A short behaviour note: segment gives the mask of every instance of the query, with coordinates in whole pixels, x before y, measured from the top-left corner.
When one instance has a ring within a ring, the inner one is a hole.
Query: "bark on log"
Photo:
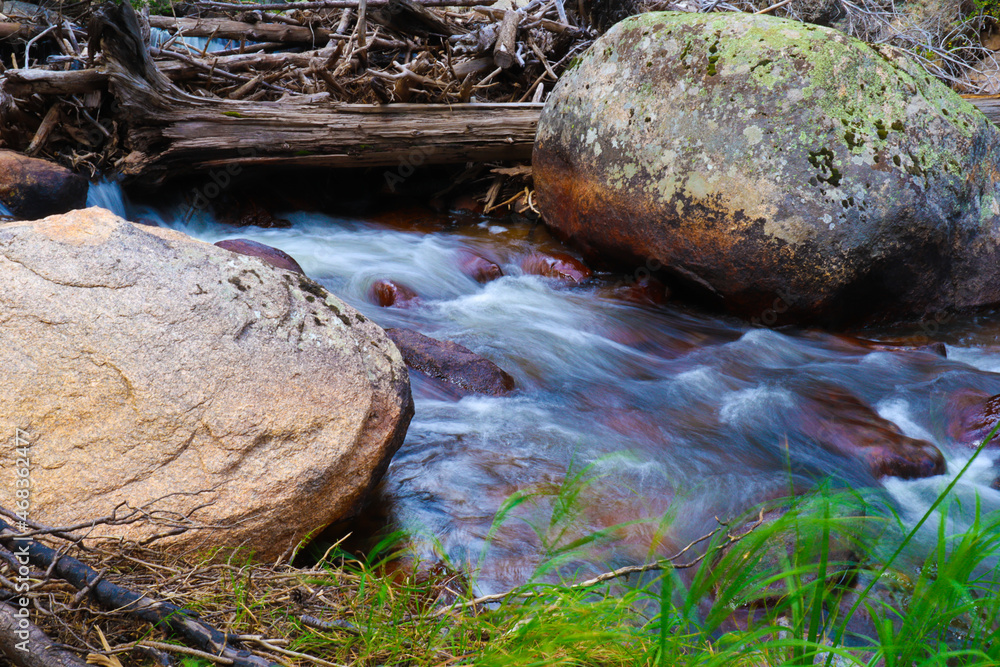
[[[132,152],[121,165],[126,179],[152,185],[165,179],[199,169],[261,167],[364,167],[459,163],[468,161],[521,160],[530,158],[540,108],[540,104],[475,104],[453,105],[397,104],[382,106],[337,104],[323,100],[292,98],[278,103],[204,99],[190,95],[173,86],[153,63],[146,49],[136,52],[138,41],[126,15],[135,16],[126,2],[120,8],[106,3],[94,16],[101,26],[92,26],[91,35],[99,34],[113,93],[127,130],[127,145]]]
[[[15,667],[87,667],[87,664],[72,654],[57,647],[43,631],[20,614],[19,610],[5,603],[0,603],[0,651]]]
[[[180,18],[161,16],[149,16],[150,26],[172,32],[183,31],[183,35],[198,37],[213,37],[230,40],[245,40],[261,42],[280,42],[294,44],[310,44],[316,46],[323,46],[329,41],[332,31],[320,28],[311,28],[307,26],[297,26],[279,23],[246,23],[225,19],[208,19]]]
[[[72,71],[57,71],[38,69],[12,69],[5,72],[3,80],[3,88],[7,93],[17,96],[25,96],[33,94],[66,95],[85,93],[107,89],[109,78],[106,72],[95,69],[88,69]]]
[[[123,174],[129,179],[154,183],[189,171],[226,167],[390,167],[482,161],[530,159],[541,104],[476,104],[454,105],[393,104],[385,106],[351,105],[292,101],[281,103],[229,101],[187,101],[185,105],[132,91],[124,103],[129,112],[129,147],[134,151],[125,162]],[[148,103],[141,116],[135,111]]]
[[[506,10],[498,31],[494,52],[494,61],[497,66],[503,69],[508,69],[514,64],[517,45],[517,31],[521,15],[518,11]]]
[[[1000,126],[1000,96],[986,96],[964,95],[962,97],[972,104],[992,122]]]
[[[103,608],[123,612],[134,618],[156,625],[162,624],[203,650],[218,656],[233,660],[234,667],[272,667],[272,663],[245,650],[233,648],[239,644],[230,636],[194,617],[191,612],[170,603],[159,601],[116,585],[100,577],[96,571],[77,559],[62,554],[33,540],[15,539],[14,531],[8,523],[0,519],[0,542],[18,556],[26,554],[29,562],[59,578],[65,580],[78,590],[88,588],[90,596]]]
[[[23,39],[32,37],[40,32],[40,29],[35,26],[14,22],[0,22],[0,39],[5,39],[13,37],[19,37]]]
[[[267,3],[249,6],[245,4],[217,2],[206,0],[195,3],[201,6],[222,9],[246,10],[250,8],[261,11],[312,10],[319,9],[358,8],[360,0],[326,0],[313,2]],[[415,0],[416,4],[427,6],[440,6],[445,7],[490,5],[494,4],[499,0]],[[375,7],[387,5],[392,0],[368,0],[368,6]]]

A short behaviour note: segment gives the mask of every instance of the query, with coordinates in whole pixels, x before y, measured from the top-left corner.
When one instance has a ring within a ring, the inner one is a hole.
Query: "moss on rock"
[[[564,77],[548,100],[536,141],[536,179],[543,213],[552,225],[597,251],[629,258],[655,257],[681,276],[715,292],[734,310],[748,313],[779,298],[788,304],[787,318],[840,320],[906,314],[1000,301],[1000,285],[977,294],[956,287],[951,265],[959,237],[994,258],[996,215],[980,208],[997,198],[998,132],[976,109],[891,48],[877,49],[830,29],[766,16],[659,12],[640,15],[621,22],[597,42],[574,71]],[[909,268],[897,265],[903,255],[912,260]]]

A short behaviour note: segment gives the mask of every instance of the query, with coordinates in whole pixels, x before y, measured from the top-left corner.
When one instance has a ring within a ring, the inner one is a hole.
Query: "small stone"
[[[555,252],[545,253],[534,251],[523,257],[520,262],[521,269],[528,274],[558,279],[574,283],[578,283],[590,277],[592,272],[584,263],[568,254]]]
[[[874,477],[892,476],[907,479],[927,477],[945,473],[946,465],[942,454],[932,443],[908,437],[893,423],[879,416],[874,410],[859,399],[839,386],[813,386],[800,407],[796,419],[799,432],[829,451],[846,457],[865,461]]]
[[[421,372],[432,378],[457,386],[466,392],[500,396],[510,393],[516,387],[513,378],[495,364],[457,343],[437,340],[408,329],[387,329],[386,332],[400,350],[408,367]]]
[[[28,157],[10,150],[0,150],[0,200],[16,218],[33,219],[66,212],[85,207],[89,185],[85,178],[59,165],[40,159]]]
[[[382,307],[397,307],[404,308],[419,304],[421,300],[415,291],[400,283],[390,280],[381,279],[374,282],[369,290],[369,298],[371,302]]]
[[[503,271],[499,265],[479,255],[469,251],[463,250],[459,252],[459,265],[462,272],[480,283],[485,283],[499,278],[503,276]]]
[[[238,254],[260,258],[272,266],[304,275],[304,272],[296,260],[282,250],[248,239],[227,239],[215,243],[216,246]]]
[[[981,390],[968,388],[958,391],[950,396],[945,410],[948,436],[957,443],[971,447],[976,447],[985,439],[1000,420],[1000,395],[991,395]],[[1000,446],[1000,434],[988,446],[994,448]]]

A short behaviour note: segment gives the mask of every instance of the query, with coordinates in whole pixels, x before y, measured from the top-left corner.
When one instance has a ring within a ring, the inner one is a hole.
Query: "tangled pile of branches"
[[[247,3],[198,0],[170,5],[140,8],[145,44],[136,46],[149,52],[161,72],[182,92],[204,99],[282,102],[290,99],[385,105],[395,103],[542,102],[566,66],[589,46],[595,36],[572,8],[566,9],[561,0],[531,0],[514,9],[493,9],[494,0],[327,0],[291,3]],[[127,151],[108,87],[99,35],[94,34],[93,17],[98,4],[50,1],[47,7],[14,1],[0,3],[0,125],[4,130],[0,146],[57,160],[89,175],[112,172]]]

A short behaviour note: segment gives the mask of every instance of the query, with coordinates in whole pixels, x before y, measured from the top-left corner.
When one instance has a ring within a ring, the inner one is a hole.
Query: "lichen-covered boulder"
[[[928,312],[1000,302],[1000,133],[975,108],[892,50],[874,48],[833,30],[765,16],[661,12],[629,18],[612,28],[555,87],[541,116],[533,158],[538,205],[547,223],[591,253],[630,265],[660,264],[681,283],[713,297],[731,311],[772,322],[808,321],[831,324],[923,315]]]
[[[331,522],[356,511],[402,441],[413,410],[407,372],[400,353],[381,329],[308,278],[168,230],[133,224],[94,207],[37,221],[0,224],[0,364],[5,370],[0,389],[0,430],[11,443],[18,432],[28,448],[22,465],[13,447],[0,460],[0,506],[16,508],[18,471],[30,469],[29,519],[61,527],[143,507],[156,521],[95,528],[94,534],[143,539],[178,528],[191,528],[168,539],[173,548],[246,547],[271,560]]]
[[[61,166],[45,160],[25,156],[14,151],[0,149],[0,200],[16,217],[26,219],[38,218],[85,207],[89,186],[85,178]]]

